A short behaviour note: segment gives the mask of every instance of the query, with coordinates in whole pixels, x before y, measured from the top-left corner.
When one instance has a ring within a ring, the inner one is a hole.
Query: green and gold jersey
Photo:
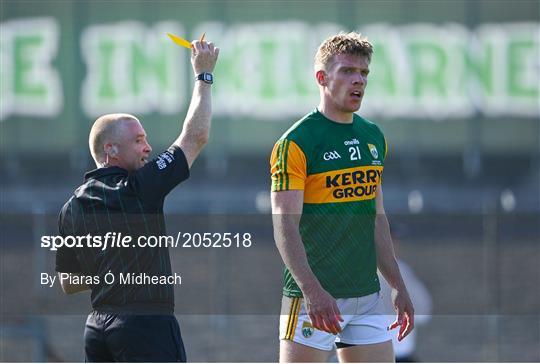
[[[380,287],[376,272],[377,267],[374,237],[375,218],[376,214],[375,201],[377,187],[380,183],[387,150],[384,136],[376,125],[354,114],[352,124],[335,123],[316,110],[297,121],[278,141],[272,150],[271,165],[272,191],[304,190],[303,212],[300,221],[300,232],[310,266],[322,286],[335,298],[343,298],[364,296],[378,291]],[[283,295],[291,297],[301,297],[302,293],[289,271],[285,268]]]

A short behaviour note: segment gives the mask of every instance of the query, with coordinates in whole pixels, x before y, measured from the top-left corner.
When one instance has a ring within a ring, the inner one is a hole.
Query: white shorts
[[[282,309],[280,319],[280,340],[288,340],[318,349],[329,351],[333,349],[336,342],[353,345],[372,344],[390,341],[391,337],[387,329],[388,320],[383,311],[380,293],[378,292],[362,297],[337,299],[337,304],[344,321],[340,323],[342,331],[336,335],[313,328],[302,298],[296,298],[282,297]]]

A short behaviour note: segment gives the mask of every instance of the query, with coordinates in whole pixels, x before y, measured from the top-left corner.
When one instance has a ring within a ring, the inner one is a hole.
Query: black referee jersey
[[[140,247],[136,245],[138,237],[166,235],[163,211],[164,198],[175,186],[189,177],[189,167],[183,151],[177,146],[173,146],[140,169],[130,173],[119,167],[100,168],[86,173],[84,182],[63,207],[59,216],[59,231],[61,236],[99,236],[103,239],[107,233],[131,237],[131,247],[108,247],[104,249],[96,247],[80,246],[58,248],[56,255],[56,272],[80,273],[86,276],[99,277],[99,283],[90,286],[92,307],[97,310],[130,311],[135,310],[165,312],[174,312],[174,298],[172,285],[148,284],[120,284],[120,275],[145,273],[149,276],[168,276],[172,273],[169,253],[166,247],[158,248]],[[107,284],[104,278],[109,271],[116,278],[112,284]]]

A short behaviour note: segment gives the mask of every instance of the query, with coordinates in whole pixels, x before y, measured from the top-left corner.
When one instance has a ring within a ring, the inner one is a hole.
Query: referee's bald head
[[[93,158],[97,165],[99,166],[104,163],[106,159],[105,144],[117,142],[120,132],[120,127],[127,122],[133,121],[140,122],[135,116],[123,113],[116,113],[114,114],[107,114],[99,117],[94,123],[91,129],[89,137],[89,147]]]

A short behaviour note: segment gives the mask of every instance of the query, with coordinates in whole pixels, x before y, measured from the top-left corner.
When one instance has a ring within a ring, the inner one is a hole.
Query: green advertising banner
[[[539,116],[540,54],[540,23],[513,23],[484,24],[472,30],[455,23],[443,24],[415,23],[400,26],[380,23],[362,26],[357,30],[367,35],[374,44],[375,51],[371,67],[368,92],[362,111],[366,117],[392,118],[407,117],[437,119],[466,118],[479,112],[488,116],[504,115],[534,117]],[[215,97],[215,117],[233,115],[237,117],[248,116],[256,120],[281,120],[299,115],[316,105],[318,94],[311,66],[315,50],[322,39],[343,29],[343,25],[331,23],[313,24],[301,21],[280,21],[230,24],[215,22],[197,24],[189,34],[191,39],[197,39],[204,31],[222,50],[216,72]],[[185,50],[174,45],[164,34],[169,32],[185,36],[188,32],[182,23],[172,20],[159,21],[149,25],[137,20],[113,22],[86,26],[78,38],[85,71],[79,89],[79,102],[85,116],[91,119],[108,112],[126,110],[141,115],[153,113],[171,116],[187,108],[189,82],[193,79]],[[60,115],[65,104],[61,81],[71,75],[53,64],[57,58],[63,29],[54,17],[13,18],[1,23],[1,88],[2,96],[1,121],[16,116],[50,118]]]

